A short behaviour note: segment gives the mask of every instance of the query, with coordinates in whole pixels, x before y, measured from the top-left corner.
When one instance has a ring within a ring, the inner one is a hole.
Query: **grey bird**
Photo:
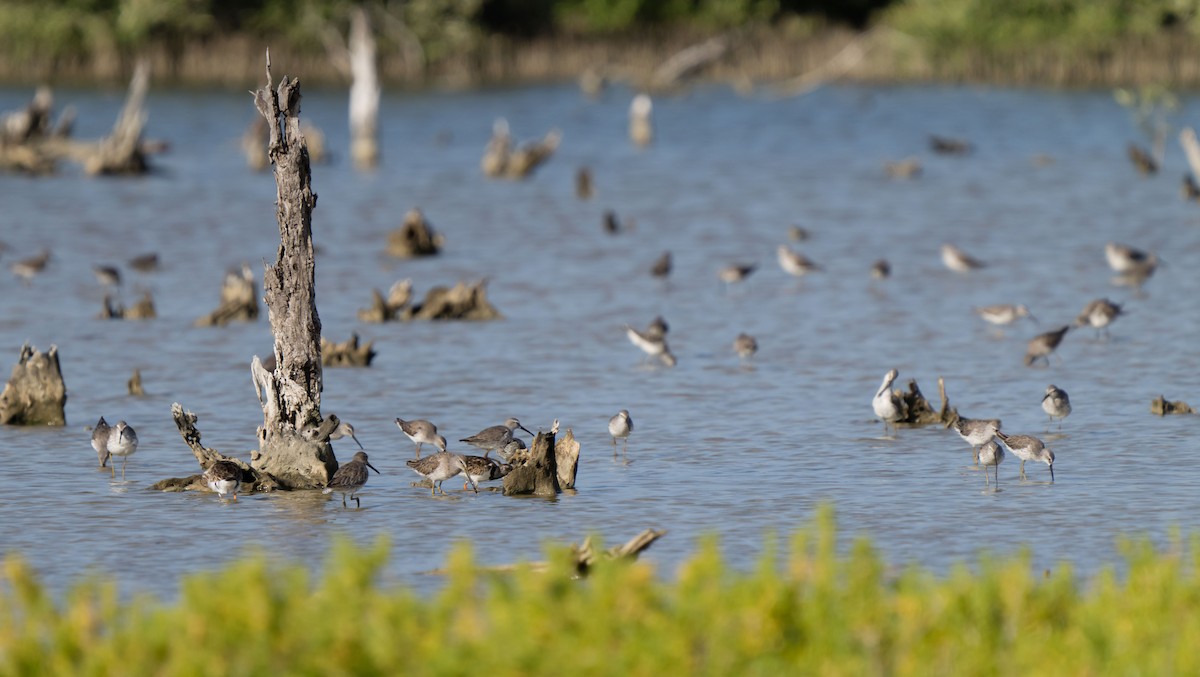
[[[623,409],[609,419],[608,426],[609,433],[612,438],[613,450],[614,458],[616,454],[616,444],[618,438],[625,440],[622,451],[623,455],[627,449],[628,439],[634,427],[633,422],[628,411]]]
[[[233,500],[237,500],[241,482],[241,468],[234,462],[227,460],[217,460],[211,464],[203,474],[203,479],[207,486],[222,499],[228,494],[232,494]]]
[[[464,465],[463,473],[465,477],[463,490],[465,491],[469,483],[477,486],[481,482],[500,479],[508,475],[512,470],[512,465],[481,456],[471,455],[463,455]]]
[[[367,455],[363,450],[355,453],[351,461],[339,467],[321,493],[326,494],[336,491],[342,494],[343,507],[347,507],[347,496],[356,501],[356,507],[361,507],[360,499],[355,495],[366,483],[369,475],[366,468],[369,468],[379,474],[378,470],[369,463]]]
[[[1046,448],[1041,440],[1035,437],[1027,435],[1007,435],[1002,432],[997,432],[997,437],[1002,440],[1012,453],[1021,460],[1020,469],[1020,476],[1025,479],[1024,465],[1027,460],[1046,463],[1049,467],[1052,483],[1054,480],[1054,473],[1053,466],[1055,459],[1055,455],[1050,449]]]
[[[491,426],[469,437],[459,440],[485,451],[485,458],[493,450],[504,448],[512,440],[515,429],[519,428],[533,436],[533,433],[521,425],[516,417],[507,419],[503,425]]]
[[[435,495],[440,490],[443,494],[447,493],[441,487],[443,481],[467,471],[466,461],[462,455],[443,451],[418,459],[411,459],[405,462],[415,472],[431,482],[431,495]],[[468,481],[474,481],[467,472]]]
[[[1059,421],[1059,428],[1061,428],[1062,420],[1071,413],[1072,410],[1068,394],[1067,392],[1052,384],[1047,386],[1041,405],[1044,412],[1047,413],[1051,422],[1057,418]]]
[[[1029,341],[1027,345],[1027,350],[1024,360],[1025,366],[1031,366],[1039,359],[1044,360],[1049,366],[1049,356],[1058,346],[1069,329],[1070,325],[1066,325],[1061,328],[1040,334]]]
[[[395,421],[400,430],[415,444],[416,458],[420,458],[421,446],[426,443],[433,444],[441,451],[446,451],[445,438],[440,436],[436,425],[425,419],[405,420],[397,417]],[[440,446],[438,443],[440,438]]]
[[[102,416],[92,431],[91,444],[97,454],[99,463],[101,468],[106,467],[110,456],[107,446],[111,428]]]

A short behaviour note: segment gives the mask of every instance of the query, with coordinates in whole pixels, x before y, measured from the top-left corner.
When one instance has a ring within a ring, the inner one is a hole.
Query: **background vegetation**
[[[823,32],[857,32],[881,26],[905,37],[906,50],[918,52],[923,69],[904,71],[912,59],[885,58],[897,77],[986,77],[1017,71],[1033,59],[1083,63],[1109,60],[1131,50],[1150,60],[1167,61],[1198,53],[1193,44],[1200,31],[1200,0],[732,0],[379,0],[366,3],[376,20],[382,58],[407,60],[405,67],[384,74],[416,82],[439,79],[448,61],[485,79],[490,75],[484,61],[501,58],[497,45],[513,50],[533,42],[552,42],[556,50],[597,41],[662,43],[664,50],[678,45],[664,36],[693,39],[730,30],[772,34],[781,43],[808,41]],[[164,61],[177,76],[204,78],[204,67],[189,66],[201,52],[227,53],[229,62],[243,58],[243,53],[229,49],[230,40],[287,49],[316,63],[327,62],[331,37],[343,33],[354,0],[0,0],[0,77],[50,77],[63,73],[125,75],[133,58],[151,53]],[[1180,67],[1161,64],[1168,80]],[[797,60],[793,54],[781,52],[777,60]],[[1109,75],[1134,81],[1142,75]],[[887,72],[875,69],[870,77],[887,77]],[[755,38],[759,50],[772,43]]]
[[[892,570],[866,542],[857,542],[847,556],[839,556],[832,516],[826,510],[815,526],[797,533],[785,558],[769,546],[754,572],[730,571],[710,541],[664,583],[645,566],[607,563],[585,580],[574,580],[569,554],[556,549],[548,573],[483,574],[476,571],[467,546],[457,548],[441,591],[427,598],[379,584],[387,544],[361,550],[342,543],[314,584],[303,567],[269,567],[262,557],[246,559],[219,573],[197,575],[182,581],[179,599],[168,604],[141,597],[121,601],[110,583],[88,581],[57,603],[20,558],[8,557],[0,577],[0,674],[469,674],[485,668],[489,674],[893,674],[897,675],[968,674],[1198,674],[1200,657],[1193,640],[1200,628],[1200,542],[1185,550],[1177,540],[1161,554],[1144,541],[1123,542],[1123,576],[1107,571],[1081,582],[1066,564],[1052,572],[1031,572],[1028,558],[991,559],[938,576],[918,568]]]

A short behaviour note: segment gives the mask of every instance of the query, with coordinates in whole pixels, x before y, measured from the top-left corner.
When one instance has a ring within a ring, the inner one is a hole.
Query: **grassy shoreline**
[[[1200,42],[1181,36],[1128,39],[1109,49],[1080,52],[1052,45],[1006,54],[960,51],[934,58],[915,39],[886,27],[860,32],[844,29],[806,29],[795,27],[751,28],[732,33],[727,53],[697,74],[698,82],[728,83],[740,89],[794,87],[825,81],[884,83],[928,82],[1076,87],[1100,87],[1160,85],[1175,89],[1200,88]],[[492,36],[468,53],[447,57],[425,69],[416,69],[395,54],[382,54],[379,71],[386,86],[401,88],[456,88],[572,81],[589,69],[635,87],[644,86],[654,69],[678,51],[714,35],[685,30],[634,32],[615,37],[550,37],[522,40]],[[248,35],[233,35],[186,43],[171,49],[156,47],[138,52],[151,63],[153,83],[185,87],[250,87],[262,78],[262,53],[269,45],[275,66],[317,85],[343,85],[348,82],[324,53]],[[60,85],[122,85],[131,74],[135,56],[111,52],[86,58],[0,58],[0,83],[7,86]]]

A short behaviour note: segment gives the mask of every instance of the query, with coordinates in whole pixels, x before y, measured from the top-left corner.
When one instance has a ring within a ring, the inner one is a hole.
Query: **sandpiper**
[[[903,419],[903,404],[900,399],[892,390],[892,386],[898,375],[897,369],[891,369],[884,377],[881,385],[873,399],[873,408],[876,415],[883,421],[886,435],[890,424],[893,428],[895,423]]]
[[[1041,405],[1044,412],[1048,414],[1050,423],[1057,418],[1059,421],[1059,428],[1061,428],[1062,420],[1070,414],[1072,410],[1068,394],[1067,392],[1052,384],[1047,386]]]
[[[721,268],[718,272],[718,278],[728,286],[744,280],[756,270],[757,264],[732,264]]]
[[[885,259],[879,259],[872,265],[871,272],[872,277],[876,279],[885,279],[890,277],[891,271],[890,263]]]
[[[1046,463],[1049,467],[1052,483],[1054,479],[1053,465],[1055,457],[1052,451],[1044,446],[1043,442],[1034,436],[1024,435],[1008,435],[998,431],[997,435],[1005,444],[1014,455],[1021,459],[1020,470],[1020,476],[1025,479],[1024,465],[1027,460]]]
[[[121,285],[121,276],[118,267],[107,265],[98,265],[93,267],[93,272],[98,282],[103,286],[107,286],[115,287]]]
[[[1049,365],[1049,355],[1055,350],[1071,326],[1067,325],[1055,330],[1049,331],[1036,336],[1028,342],[1024,362],[1026,366],[1032,366],[1038,359],[1042,359]]]
[[[653,338],[661,338],[666,336],[670,328],[665,319],[659,314],[648,324],[644,335]]]
[[[637,146],[644,147],[650,144],[653,138],[653,126],[651,118],[653,108],[652,99],[647,95],[642,93],[635,96],[631,103],[629,113],[629,134],[631,139]]]
[[[468,483],[475,486],[478,493],[477,486],[481,482],[500,479],[508,475],[512,470],[512,466],[507,463],[502,463],[486,457],[473,455],[463,455],[465,477],[463,491],[467,489]]]
[[[232,494],[233,500],[237,500],[241,482],[241,468],[234,462],[227,460],[217,460],[211,464],[203,474],[203,479],[210,490],[218,494],[219,498],[223,499],[226,494]]]
[[[633,422],[628,411],[623,409],[609,419],[608,424],[608,430],[612,440],[614,457],[616,453],[617,438],[624,439],[623,454],[627,449],[628,439],[634,427]]]
[[[1088,303],[1074,323],[1075,328],[1088,324],[1097,330],[1097,338],[1108,335],[1108,325],[1124,312],[1121,306],[1107,299],[1101,298]]]
[[[970,142],[959,138],[947,137],[931,134],[929,137],[930,147],[932,151],[939,154],[952,155],[962,155],[969,154],[972,150],[972,146]]]
[[[804,241],[809,239],[810,235],[809,231],[796,223],[788,227],[788,237],[793,241]]]
[[[980,464],[984,466],[985,474],[985,482],[988,482],[988,466],[995,466],[996,483],[998,487],[998,466],[1004,459],[1004,452],[1002,447],[993,439],[989,439],[980,448],[978,454],[978,460]]]
[[[429,480],[432,484],[431,496],[440,490],[445,493],[441,486],[442,482],[455,476],[467,468],[465,459],[462,455],[441,451],[435,454],[418,459],[410,459],[405,463],[418,474]]]
[[[986,322],[996,325],[1008,325],[1023,317],[1028,317],[1032,320],[1037,321],[1024,304],[995,304],[972,309],[976,314]]]
[[[649,356],[659,358],[669,367],[674,367],[677,361],[666,342],[665,336],[655,336],[640,332],[626,324],[626,334],[631,342]]]
[[[21,278],[25,284],[28,284],[32,279],[43,271],[48,263],[52,253],[47,249],[43,249],[39,254],[16,262],[11,265],[10,269],[14,275]]]
[[[941,246],[941,257],[945,266],[951,270],[957,272],[970,272],[981,268],[985,266],[983,262],[971,256],[959,248],[952,244],[946,243]]]
[[[125,478],[125,468],[128,456],[132,455],[136,450],[138,445],[138,438],[133,428],[127,425],[125,421],[121,419],[110,431],[107,446],[108,453],[113,456],[119,456],[123,458],[122,469],[122,478]],[[112,469],[112,474],[115,478],[115,460]]]
[[[733,349],[738,356],[743,360],[748,359],[754,355],[758,349],[757,341],[754,337],[743,332],[736,337],[733,343]]]
[[[106,467],[107,462],[110,457],[107,447],[111,428],[102,416],[92,431],[91,444],[97,454],[100,468]]]
[[[144,273],[152,272],[158,269],[159,263],[159,258],[157,253],[150,252],[139,255],[132,258],[128,261],[128,265],[136,271]]]
[[[967,442],[973,449],[975,460],[980,462],[980,447],[993,438],[998,433],[1002,422],[998,419],[972,419],[960,417],[953,422],[953,427],[963,440]]]
[[[664,251],[654,263],[650,270],[651,274],[655,277],[664,278],[670,275],[672,268],[672,256],[670,251]]]
[[[356,507],[361,507],[360,499],[355,495],[366,483],[369,475],[366,468],[369,468],[379,474],[378,470],[369,463],[367,455],[363,450],[355,453],[351,461],[338,468],[321,493],[326,494],[336,491],[342,494],[343,507],[347,507],[346,500],[348,496],[356,501]]]
[[[784,245],[777,246],[777,259],[780,266],[786,273],[798,277],[802,277],[808,273],[820,271],[821,267],[801,253],[795,251]]]
[[[339,425],[329,434],[329,440],[339,439],[347,436],[351,437],[360,448],[360,450],[365,450],[362,444],[357,440],[353,426],[349,423],[345,421],[340,421]]]
[[[1152,275],[1159,263],[1157,255],[1153,253],[1149,253],[1121,243],[1110,242],[1105,245],[1105,253],[1108,264],[1118,275],[1139,283]]]
[[[438,434],[436,425],[427,420],[419,419],[407,421],[397,417],[395,421],[400,430],[415,444],[416,458],[420,458],[420,449],[424,443],[434,444],[441,452],[446,450],[445,438]]]
[[[485,451],[485,458],[492,450],[504,448],[513,439],[513,432],[518,428],[533,436],[533,433],[522,426],[517,418],[513,417],[507,419],[503,425],[492,426],[484,429],[474,435],[460,440]]]

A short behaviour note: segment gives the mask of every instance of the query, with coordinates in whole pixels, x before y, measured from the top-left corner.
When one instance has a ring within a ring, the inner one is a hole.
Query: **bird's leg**
[[[1020,464],[1020,476],[1022,479],[1026,479],[1026,477],[1024,469],[1024,465],[1025,461],[1023,459]]]
[[[126,457],[123,457],[122,470],[122,478],[124,481],[125,477],[125,472],[128,456],[124,456]]]
[[[985,486],[990,486],[990,475],[988,469],[987,471],[987,466],[985,466]]]
[[[346,496],[345,494],[342,494],[343,508],[347,507]]]
[[[356,502],[356,508],[361,508],[361,503],[359,497],[355,496],[354,496],[353,497]]]
[[[627,450],[628,441],[628,437],[625,437],[622,452],[623,457],[626,454]]]
[[[420,455],[421,443],[417,443],[416,446],[416,458],[419,459]]]

